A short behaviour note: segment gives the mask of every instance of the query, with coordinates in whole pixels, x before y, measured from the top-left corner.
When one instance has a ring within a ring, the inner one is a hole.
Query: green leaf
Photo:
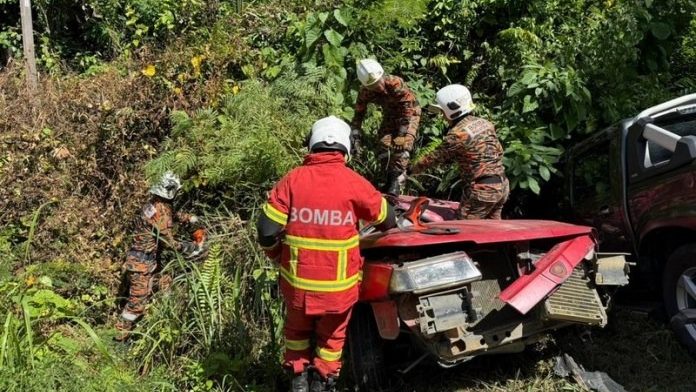
[[[283,67],[279,66],[271,66],[263,72],[264,76],[270,79],[273,79],[277,77],[280,73]]]
[[[568,132],[573,130],[577,127],[578,123],[577,112],[573,110],[569,110],[564,113],[564,118]]]
[[[308,29],[305,33],[305,45],[307,49],[310,49],[316,42],[320,37],[321,35],[321,28],[318,26]]]
[[[558,139],[564,137],[566,134],[565,130],[557,124],[553,123],[554,124],[550,124],[549,129],[550,127],[550,134],[553,140],[554,139]]]
[[[323,46],[322,44],[322,53],[324,57],[324,61],[327,66],[334,66],[339,64],[339,60],[336,55],[336,51],[335,48],[328,44],[324,44]]]
[[[528,177],[527,179],[529,187],[530,190],[536,194],[539,194],[540,192],[540,187],[536,179],[532,177]]]
[[[337,10],[334,10],[333,14],[336,21],[343,26],[347,27],[348,25],[348,24],[341,13],[339,9],[335,9]]]
[[[650,26],[651,31],[653,35],[657,38],[661,40],[665,40],[670,36],[671,32],[671,27],[667,23],[661,22],[653,22]]]
[[[508,89],[507,96],[510,97],[514,96],[525,90],[525,85],[519,82],[512,84],[512,86]]]
[[[49,287],[53,287],[52,279],[50,277],[46,276],[42,276],[39,278],[39,282],[43,285]]]
[[[545,166],[540,166],[539,169],[539,173],[542,178],[546,181],[549,181],[550,177],[550,173],[549,169]]]
[[[523,113],[527,113],[532,111],[538,108],[539,106],[538,102],[536,100],[532,100],[532,97],[529,95],[524,96]]]
[[[322,12],[319,14],[319,18],[322,24],[324,24],[328,18],[329,14],[328,12]]]
[[[534,71],[528,71],[523,74],[522,78],[519,82],[525,85],[528,85],[536,81],[537,75]]]
[[[252,276],[255,281],[259,279],[266,271],[265,269],[261,268],[257,269],[256,268],[253,272],[252,270]]]
[[[336,47],[340,47],[343,39],[343,36],[339,33],[332,29],[331,29],[324,32],[324,35],[329,43],[333,46]]]

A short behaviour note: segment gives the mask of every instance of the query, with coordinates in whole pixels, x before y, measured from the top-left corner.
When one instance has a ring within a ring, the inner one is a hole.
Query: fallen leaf
[[[54,158],[61,160],[63,160],[73,155],[70,152],[66,147],[62,146],[54,149],[51,154]]]

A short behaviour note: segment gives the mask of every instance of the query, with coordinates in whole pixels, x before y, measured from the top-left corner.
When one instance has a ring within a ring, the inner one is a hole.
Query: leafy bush
[[[259,196],[258,187],[266,187],[299,162],[302,155],[301,148],[312,124],[318,118],[332,113],[337,107],[332,99],[333,89],[326,82],[326,68],[304,68],[302,76],[290,70],[285,76],[267,84],[259,80],[250,80],[242,84],[238,92],[223,97],[219,108],[200,110],[191,115],[181,111],[173,112],[171,118],[173,125],[171,139],[165,143],[166,151],[148,165],[148,173],[151,178],[156,178],[165,170],[173,170],[187,178],[186,185],[189,189],[196,187],[222,188],[234,192],[251,193],[254,199]]]
[[[385,0],[249,2],[231,1],[33,0],[37,48],[43,77],[39,106],[29,106],[19,67],[11,65],[0,76],[0,141],[6,148],[0,159],[0,325],[5,349],[0,354],[0,390],[268,390],[278,374],[283,309],[276,288],[277,272],[255,245],[252,223],[269,186],[303,158],[305,137],[315,119],[332,114],[350,119],[358,88],[354,64],[357,59],[375,56],[389,72],[405,77],[422,105],[432,101],[436,89],[452,82],[470,86],[480,115],[493,120],[506,150],[505,162],[513,187],[535,193],[552,175],[563,148],[591,131],[674,94],[696,91],[694,72],[696,32],[693,1],[514,0]],[[108,346],[100,337],[109,337],[115,316],[116,284],[132,218],[137,214],[146,189],[143,167],[151,178],[170,168],[183,175],[189,195],[180,201],[206,218],[215,247],[201,265],[163,254],[164,273],[175,277],[171,289],[157,292],[130,348]],[[0,62],[20,56],[19,20],[15,1],[0,0]],[[414,188],[431,195],[457,198],[459,172],[447,166],[412,181]],[[374,181],[382,171],[374,155],[374,132],[382,116],[372,108],[365,123],[368,151],[351,164]],[[445,125],[441,118],[423,114],[417,156],[439,144]]]

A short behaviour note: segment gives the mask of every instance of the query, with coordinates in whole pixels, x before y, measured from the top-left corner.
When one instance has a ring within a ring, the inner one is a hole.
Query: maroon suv
[[[573,147],[566,156],[565,219],[593,226],[598,230],[600,252],[630,253],[637,266],[634,284],[653,287],[661,294],[672,327],[680,339],[696,355],[696,95],[692,93],[645,110],[633,118],[625,120],[600,132]]]

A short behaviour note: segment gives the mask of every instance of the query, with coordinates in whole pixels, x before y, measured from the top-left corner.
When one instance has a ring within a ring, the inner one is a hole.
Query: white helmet
[[[173,200],[176,194],[181,187],[181,182],[178,176],[176,176],[172,171],[167,171],[161,178],[159,182],[155,184],[149,189],[149,193],[156,195],[168,200]]]
[[[346,122],[334,116],[330,116],[318,120],[313,124],[308,146],[311,151],[318,149],[333,149],[338,150],[349,156],[351,147],[350,136],[351,128]]]
[[[465,86],[458,84],[454,84],[443,87],[436,94],[437,105],[432,105],[440,108],[447,119],[452,120],[460,117],[472,111],[474,107],[471,94]]]
[[[382,67],[376,60],[370,59],[363,59],[358,62],[357,69],[357,74],[358,78],[363,86],[371,85],[375,83],[384,75],[384,71]]]

